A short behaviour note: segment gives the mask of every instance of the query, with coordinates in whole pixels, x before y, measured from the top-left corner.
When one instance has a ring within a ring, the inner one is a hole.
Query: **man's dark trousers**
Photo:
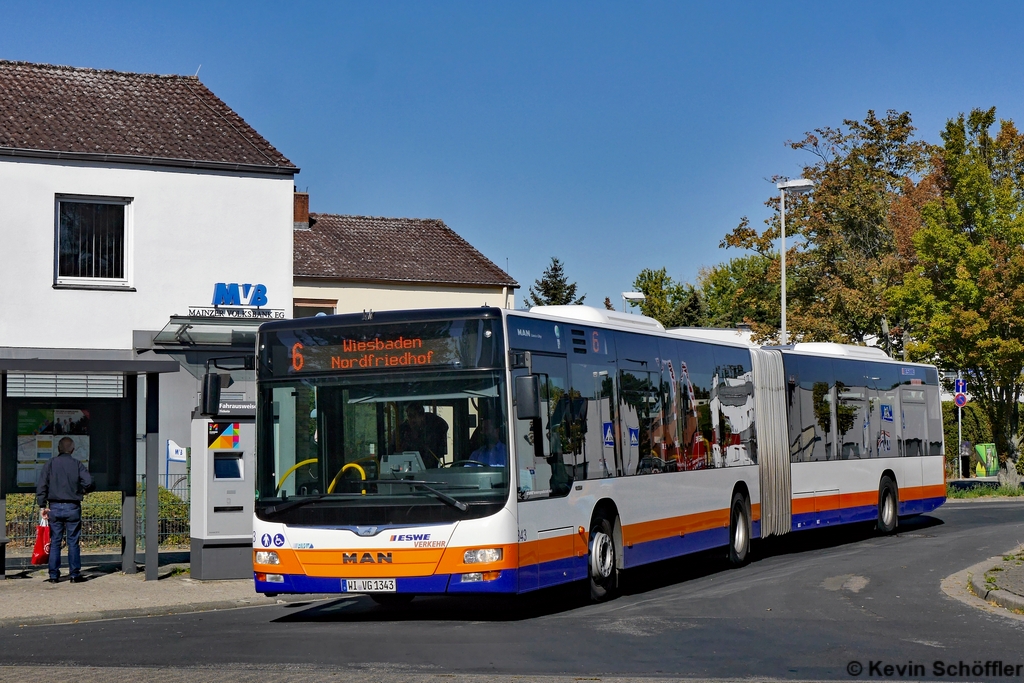
[[[48,568],[49,572],[49,578],[56,579],[60,577],[61,555],[61,543],[65,530],[67,534],[68,561],[71,578],[79,577],[81,569],[80,536],[81,532],[81,505],[76,503],[51,503],[49,508],[50,548]]]

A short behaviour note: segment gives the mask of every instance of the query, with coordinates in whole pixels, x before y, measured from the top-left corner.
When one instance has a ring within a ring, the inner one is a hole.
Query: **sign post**
[[[957,407],[958,427],[958,443],[962,443],[962,408],[967,404],[966,387],[966,380],[961,378],[959,370],[954,383],[955,393],[954,402]],[[963,466],[962,459],[958,454],[958,466],[959,478],[963,479]]]

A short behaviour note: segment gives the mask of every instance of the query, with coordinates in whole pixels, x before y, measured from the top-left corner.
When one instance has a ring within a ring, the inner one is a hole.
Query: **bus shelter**
[[[57,443],[67,436],[75,445],[73,456],[86,463],[99,491],[121,492],[121,564],[125,573],[135,573],[136,517],[137,434],[145,434],[147,461],[158,462],[159,375],[177,372],[180,364],[170,359],[140,359],[131,350],[22,349],[8,349],[0,359],[0,518],[6,519],[6,497],[13,493],[34,494],[36,478],[43,464],[56,453]],[[156,543],[147,544],[146,569],[155,579],[157,567]],[[146,507],[147,529],[156,529],[158,509],[155,499],[156,487],[152,487],[154,502]],[[5,526],[0,528],[0,579],[5,574],[7,537]]]

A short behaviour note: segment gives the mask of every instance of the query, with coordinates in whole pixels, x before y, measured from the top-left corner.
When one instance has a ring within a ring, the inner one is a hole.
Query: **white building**
[[[133,506],[138,458],[145,453],[146,432],[155,433],[162,464],[167,440],[187,448],[202,368],[209,357],[253,352],[252,334],[261,317],[291,317],[292,300],[293,177],[300,170],[194,77],[149,75],[0,61],[0,408],[0,517],[6,493],[34,491],[34,472],[68,432],[75,443],[75,456],[87,460],[101,490],[120,490]],[[146,383],[159,387],[159,429],[146,416]],[[225,396],[244,403],[252,389],[243,370]]]

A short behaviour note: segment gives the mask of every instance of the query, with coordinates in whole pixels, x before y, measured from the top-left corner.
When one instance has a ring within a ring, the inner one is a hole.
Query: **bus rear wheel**
[[[890,534],[895,530],[898,524],[898,490],[894,481],[887,475],[881,478],[879,492],[877,529],[884,534]]]
[[[612,525],[607,519],[599,518],[593,522],[590,533],[589,546],[588,565],[590,596],[593,601],[602,601],[610,598],[614,593],[618,584],[618,571]]]
[[[749,556],[751,537],[751,526],[748,503],[746,497],[738,491],[733,494],[730,514],[729,557],[730,563],[735,566],[743,566],[747,561]]]

